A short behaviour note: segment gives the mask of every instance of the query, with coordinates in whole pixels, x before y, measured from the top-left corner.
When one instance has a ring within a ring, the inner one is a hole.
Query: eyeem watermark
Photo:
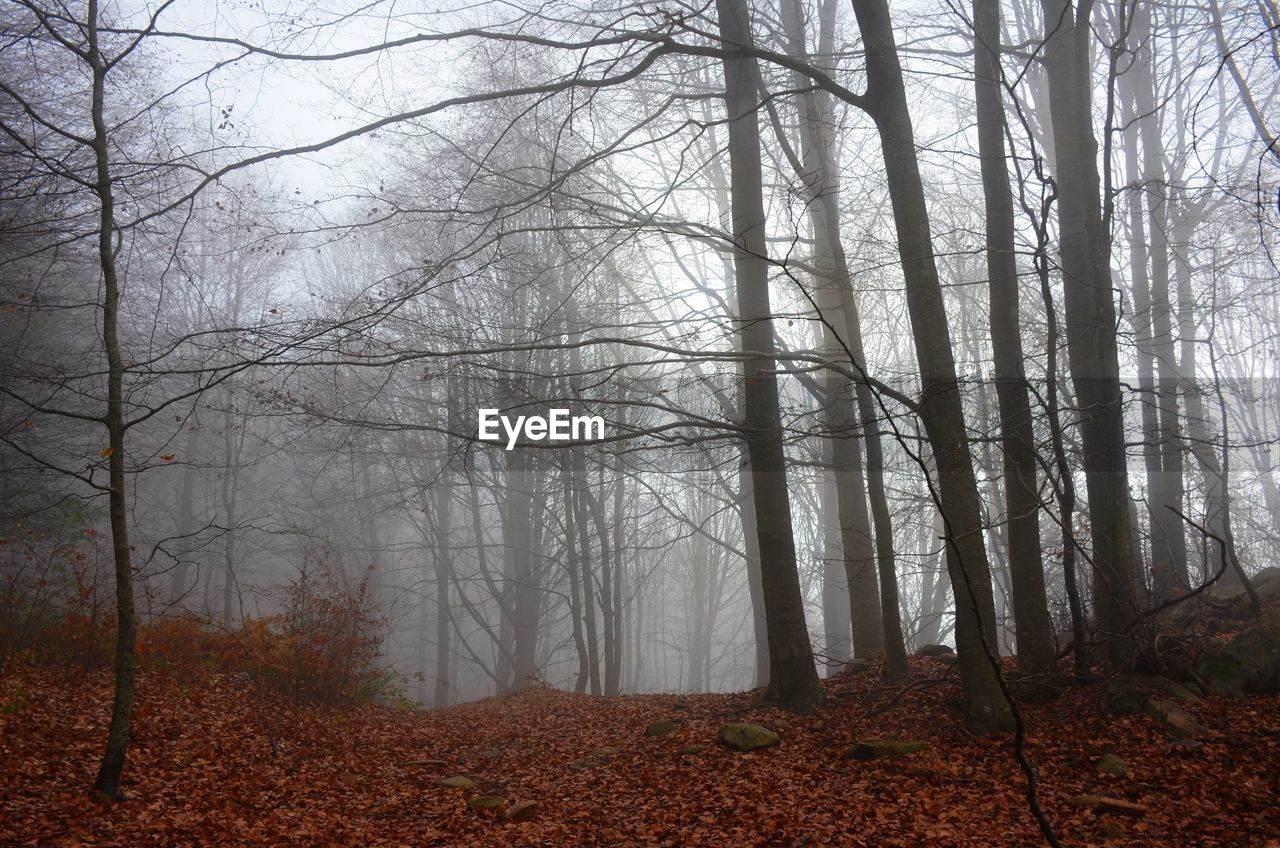
[[[599,416],[573,416],[568,409],[550,409],[547,416],[536,415],[511,417],[502,415],[498,409],[482,408],[478,410],[478,438],[482,441],[502,443],[505,434],[505,450],[514,450],[522,435],[527,441],[576,441],[604,439],[605,431],[604,419]]]

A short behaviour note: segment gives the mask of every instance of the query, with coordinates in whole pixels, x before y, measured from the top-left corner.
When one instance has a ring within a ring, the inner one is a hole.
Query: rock
[[[1124,830],[1113,822],[1107,821],[1103,821],[1098,824],[1097,829],[1100,835],[1110,838],[1120,837],[1124,834]]]
[[[505,803],[505,798],[498,796],[487,795],[474,798],[468,801],[468,807],[477,810],[489,810],[501,808]]]
[[[925,657],[941,657],[955,654],[954,649],[947,645],[935,644],[926,644],[917,650],[915,655]]]
[[[1141,805],[1114,798],[1100,797],[1094,807],[1095,811],[1101,813],[1116,813],[1136,818],[1144,817],[1148,809]]]
[[[622,748],[611,746],[602,746],[589,751],[585,756],[569,763],[569,768],[576,771],[581,771],[604,765],[612,758],[622,752]]]
[[[857,658],[844,661],[841,668],[837,673],[838,676],[852,675],[862,673],[871,670],[875,665],[872,660],[863,658]]]
[[[930,748],[930,743],[923,741],[867,740],[863,740],[854,744],[852,748],[846,753],[845,758],[850,758],[858,760],[868,760],[886,758],[895,758]]]
[[[1155,675],[1121,675],[1114,679],[1108,686],[1106,695],[1109,709],[1114,715],[1127,715],[1141,711],[1149,700],[1154,696],[1184,700],[1194,703],[1200,703],[1200,698],[1186,686],[1171,679]]]
[[[516,801],[504,814],[504,819],[511,821],[526,821],[534,817],[537,812],[539,805],[537,801]]]
[[[1245,693],[1244,687],[1253,674],[1250,665],[1234,654],[1226,647],[1215,647],[1206,650],[1201,656],[1196,666],[1196,673],[1209,689],[1216,694],[1234,698],[1243,698]]]
[[[1151,699],[1146,703],[1144,710],[1163,724],[1166,733],[1175,738],[1186,739],[1202,740],[1210,736],[1211,732],[1186,713],[1175,704],[1169,701],[1158,699]]]
[[[779,719],[779,720],[772,722],[777,730],[785,731],[790,729],[790,722],[785,719]]]
[[[461,789],[473,788],[476,784],[471,779],[464,776],[452,776],[443,778],[436,781],[437,785],[448,788]]]
[[[1280,599],[1280,566],[1270,566],[1261,570],[1251,577],[1252,584],[1261,601],[1265,602]]]
[[[658,737],[672,734],[677,732],[679,728],[673,721],[663,719],[655,721],[649,724],[644,731],[643,736],[647,738],[650,737]]]
[[[1094,807],[1102,800],[1101,796],[1089,794],[1080,794],[1073,797],[1069,802],[1072,806],[1079,807]]]
[[[1128,778],[1128,773],[1127,766],[1121,758],[1112,753],[1104,753],[1095,763],[1095,768],[1099,773],[1116,778]]]
[[[1240,631],[1230,644],[1228,652],[1249,668],[1243,682],[1244,691],[1255,694],[1280,694],[1280,616],[1273,615]]]
[[[746,752],[769,747],[778,744],[779,740],[778,736],[768,729],[756,724],[746,723],[731,723],[721,726],[718,735],[720,742],[733,749]]]
[[[685,710],[689,709],[689,704],[686,700],[682,699],[678,699],[672,704],[672,708],[676,710]]]

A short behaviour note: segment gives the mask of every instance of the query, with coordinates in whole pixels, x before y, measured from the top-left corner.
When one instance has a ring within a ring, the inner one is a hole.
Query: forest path
[[[679,845],[876,846],[1040,844],[1007,737],[968,737],[948,701],[959,693],[953,682],[925,682],[911,688],[889,709],[876,711],[900,691],[884,689],[874,671],[824,681],[830,703],[814,716],[794,717],[760,702],[759,693],[590,697],[541,687],[435,712],[368,706],[346,710],[281,704],[223,676],[188,685],[148,673],[142,677],[124,804],[105,808],[87,797],[106,729],[109,675],[82,679],[55,671],[17,668],[0,679],[0,845]],[[1041,770],[1041,802],[1068,845],[1272,845],[1280,830],[1280,698],[1206,699],[1185,709],[1220,735],[1197,749],[1172,746],[1148,715],[1106,716],[1102,686],[1070,690],[1053,702],[1025,707],[1030,733],[1029,755]],[[778,732],[780,745],[745,755],[716,742],[723,722],[754,721]],[[892,737],[928,741],[930,748],[904,757],[864,762],[841,758],[856,739]],[[1079,794],[1104,795],[1144,805],[1143,819],[1101,814],[1070,803]],[[1131,777],[1119,779],[1096,774],[1094,761],[1108,751],[1124,759]],[[916,678],[929,681],[951,672],[944,660],[912,658]],[[659,718],[675,722],[675,733],[646,739],[644,729]],[[506,821],[502,810],[529,800],[525,821]],[[481,795],[504,798],[497,809],[474,809],[468,803]],[[438,780],[465,775],[475,786],[447,789]]]

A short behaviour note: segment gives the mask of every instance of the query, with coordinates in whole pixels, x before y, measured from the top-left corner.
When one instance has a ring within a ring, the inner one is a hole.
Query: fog
[[[1061,2],[976,4],[1002,17],[976,41],[972,8],[942,4],[853,2],[470,5],[438,9],[335,2],[5,4],[0,52],[0,345],[0,603],[6,656],[31,647],[47,615],[120,616],[129,601],[142,626],[184,615],[229,633],[294,621],[321,600],[355,611],[385,698],[442,707],[542,683],[592,693],[737,691],[768,684],[770,697],[803,710],[808,679],[881,655],[892,679],[898,658],[938,643],[957,647],[970,716],[982,715],[984,655],[1111,657],[1134,651],[1144,611],[1214,582],[1245,586],[1280,547],[1277,241],[1277,15],[1273,3],[1099,3],[1082,22]],[[1065,8],[1064,30],[1044,23]]]

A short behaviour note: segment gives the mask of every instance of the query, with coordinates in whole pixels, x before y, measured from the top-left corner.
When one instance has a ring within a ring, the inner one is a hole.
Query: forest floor
[[[762,703],[760,693],[591,697],[541,687],[435,712],[372,706],[344,709],[291,705],[264,698],[252,686],[221,675],[190,685],[148,671],[141,678],[123,802],[106,806],[87,795],[104,741],[111,698],[110,675],[10,667],[0,682],[0,845],[594,846],[639,845],[692,846],[1023,846],[1044,844],[1026,804],[1024,776],[1011,755],[1011,737],[975,738],[965,733],[951,702],[958,693],[951,666],[938,659],[912,658],[917,683],[906,690],[884,687],[875,670],[825,680],[829,703],[812,717],[794,717]],[[1052,702],[1023,706],[1028,726],[1027,754],[1040,770],[1040,802],[1065,845],[1280,846],[1280,698],[1206,699],[1184,707],[1215,734],[1199,748],[1173,744],[1148,715],[1108,716],[1103,684],[1068,690]],[[740,754],[716,743],[722,722],[755,721],[778,732],[780,745]],[[931,747],[898,759],[859,761],[842,758],[857,739],[924,739]],[[1084,793],[1142,804],[1141,818],[1104,813],[1071,802]],[[1124,759],[1129,778],[1103,777],[1093,764],[1106,751]],[[674,721],[676,733],[646,739],[645,727],[660,718]],[[497,809],[475,809],[468,803],[480,796],[500,796]],[[475,786],[447,789],[438,779],[467,776]],[[528,820],[509,819],[516,803]]]

